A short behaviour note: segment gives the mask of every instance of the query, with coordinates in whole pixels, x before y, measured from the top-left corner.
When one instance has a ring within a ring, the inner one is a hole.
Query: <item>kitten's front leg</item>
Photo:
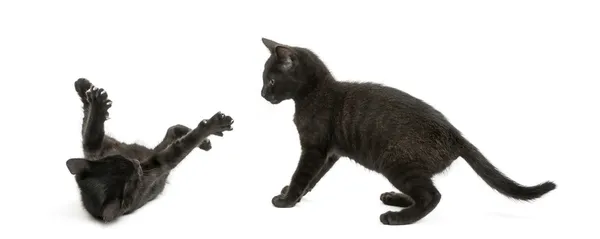
[[[174,141],[180,138],[189,133],[192,129],[186,126],[180,124],[176,124],[178,125],[171,126],[167,131],[163,139],[153,150],[156,152],[162,151]],[[206,151],[209,151],[212,147],[210,140],[206,138],[202,141],[198,147]],[[222,136],[222,132],[220,135],[218,133],[217,135]]]
[[[318,173],[325,164],[326,160],[326,155],[322,150],[310,148],[304,148],[302,152],[298,165],[294,174],[293,175],[287,191],[273,198],[272,203],[275,207],[282,208],[286,208],[293,207],[300,200],[311,181]]]
[[[323,166],[315,176],[310,182],[306,189],[304,191],[302,195],[303,198],[307,193],[308,193],[312,191],[312,190],[321,179],[333,166],[338,160],[340,157],[337,155],[332,155],[327,158],[326,162]],[[289,186],[285,186],[281,191],[281,195],[287,193]]]
[[[83,135],[85,131],[85,127],[88,119],[89,113],[89,104],[86,93],[86,92],[93,87],[92,83],[88,80],[84,78],[80,78],[74,83],[74,87],[83,105],[82,107],[83,111],[83,115],[81,134]]]
[[[170,171],[178,165],[193,149],[197,147],[210,135],[222,135],[222,132],[232,130],[233,119],[219,112],[209,119],[200,122],[197,127],[172,143],[163,150],[154,155],[141,166],[146,173],[150,173],[160,175]]]
[[[88,109],[86,122],[84,122],[83,131],[83,147],[86,154],[97,154],[102,148],[103,142],[105,138],[104,124],[108,116],[108,109],[111,107],[112,103],[108,98],[107,93],[103,89],[93,86],[85,92],[88,104]]]

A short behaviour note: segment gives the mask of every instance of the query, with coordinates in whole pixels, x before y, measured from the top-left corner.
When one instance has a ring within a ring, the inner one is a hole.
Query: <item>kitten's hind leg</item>
[[[154,149],[154,151],[158,152],[163,150],[167,147],[174,141],[182,137],[191,131],[192,130],[188,127],[180,124],[176,124],[178,125],[171,126],[167,131],[163,139]],[[210,140],[206,137],[200,144],[198,147],[206,151],[209,151],[212,147]]]
[[[426,216],[437,206],[441,199],[441,195],[434,185],[430,178],[422,175],[409,174],[401,176],[388,176],[388,178],[392,184],[402,192],[403,192],[410,196],[414,202],[411,207],[396,212],[390,211],[380,215],[380,222],[386,225],[403,225],[415,223]]]
[[[403,207],[407,207],[411,206],[415,203],[414,202],[410,196],[401,193],[393,192],[385,192],[380,195],[380,200],[386,205],[390,206]]]

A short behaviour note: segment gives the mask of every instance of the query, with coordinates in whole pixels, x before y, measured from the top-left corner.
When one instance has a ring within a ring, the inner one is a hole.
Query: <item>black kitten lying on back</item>
[[[81,193],[81,197],[84,207],[94,218],[107,222],[112,221],[120,216],[131,213],[157,197],[163,190],[170,171],[176,167],[194,148],[198,147],[206,151],[212,149],[211,142],[206,138],[210,135],[223,136],[223,132],[232,130],[233,119],[219,112],[207,120],[202,120],[195,129],[191,129],[182,125],[176,125],[169,128],[162,142],[152,149],[136,144],[126,144],[104,134],[104,124],[108,116],[108,111],[112,103],[103,89],[95,87],[87,80],[82,78],[75,81],[75,88],[83,104],[84,117],[82,131],[84,158],[73,158],[68,160],[66,164],[70,172],[74,175]]]
[[[542,196],[556,187],[553,182],[547,182],[531,187],[522,186],[501,173],[438,111],[423,101],[397,89],[374,83],[353,83],[336,81],[324,63],[309,49],[285,45],[263,38],[263,42],[271,54],[266,62],[263,74],[262,96],[274,105],[291,98],[295,103],[294,122],[299,133],[302,151],[298,165],[289,185],[283,188],[281,194],[271,199],[275,207],[292,207],[319,182],[340,157],[347,157],[367,168],[385,176],[401,193],[391,192],[383,193],[379,198],[384,204],[406,208],[398,212],[389,211],[380,216],[380,221],[387,225],[411,224],[425,217],[438,205],[441,195],[430,178],[446,169],[460,155],[487,184],[506,196],[522,200],[531,200]]]

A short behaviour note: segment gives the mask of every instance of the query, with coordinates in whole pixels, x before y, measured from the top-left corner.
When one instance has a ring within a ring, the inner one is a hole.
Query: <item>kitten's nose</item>
[[[267,86],[266,86],[262,88],[261,93],[262,97],[268,100],[274,98],[274,96],[273,95],[269,95],[267,94],[271,91],[271,87]]]
[[[266,87],[262,89],[261,92],[261,96],[264,98],[266,98]]]

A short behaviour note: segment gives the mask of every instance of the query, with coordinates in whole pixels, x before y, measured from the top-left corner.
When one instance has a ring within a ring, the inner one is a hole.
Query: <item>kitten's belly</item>
[[[350,153],[349,153],[345,150],[344,150],[339,147],[333,147],[330,152],[330,155],[335,154],[333,155],[337,155],[341,157],[353,158],[354,155]]]
[[[368,169],[373,170],[377,170],[375,163],[376,159],[372,153],[368,150],[364,150],[360,151],[349,149],[343,147],[337,146],[333,146],[329,154],[334,154],[341,157],[345,157],[351,160]]]

